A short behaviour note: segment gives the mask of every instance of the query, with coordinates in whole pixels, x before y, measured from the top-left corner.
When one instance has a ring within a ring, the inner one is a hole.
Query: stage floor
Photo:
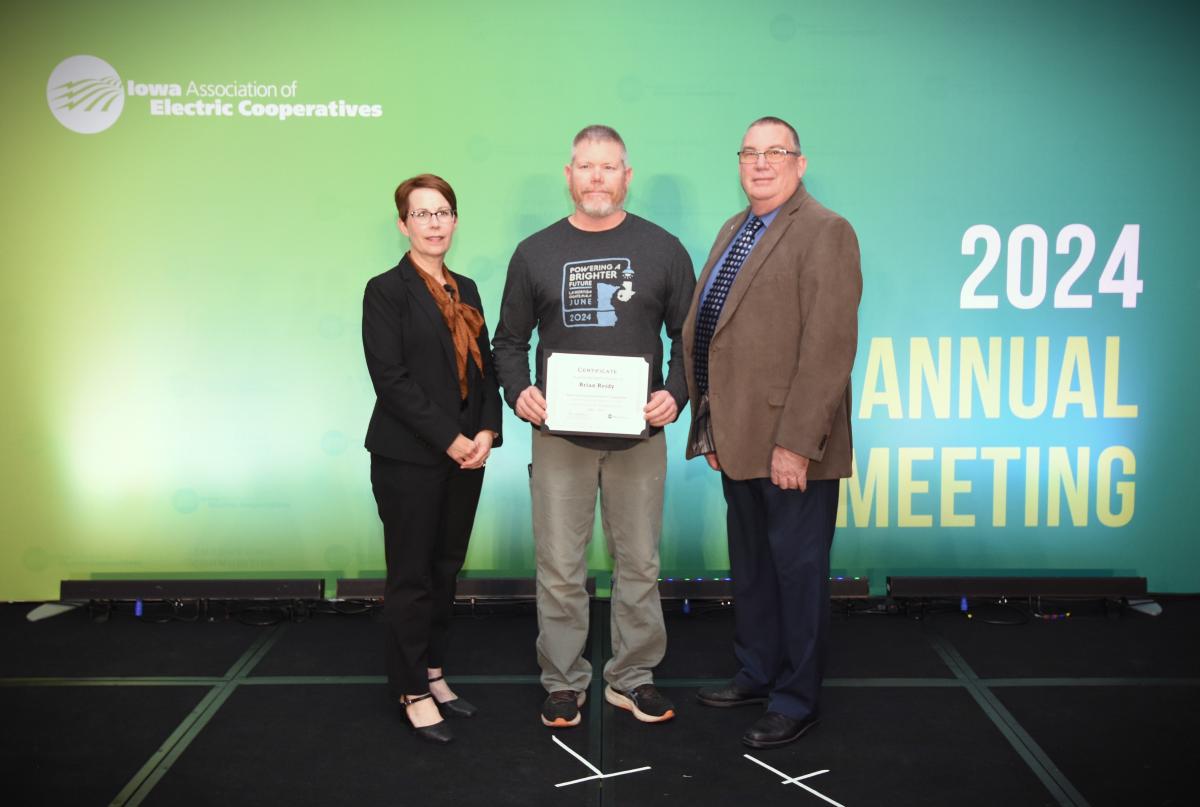
[[[0,605],[0,703],[5,803],[17,805],[456,805],[788,805],[921,805],[1181,805],[1195,803],[1200,762],[1200,599],[1166,598],[1158,618],[1075,602],[1070,619],[1021,621],[1013,609],[981,608],[971,620],[956,612],[910,615],[835,612],[822,723],[797,743],[775,751],[751,751],[738,742],[758,708],[709,709],[693,700],[697,686],[726,680],[734,671],[731,609],[723,605],[667,603],[669,649],[655,680],[678,707],[675,721],[647,726],[605,703],[597,674],[579,728],[550,732],[537,719],[542,698],[533,649],[537,620],[528,602],[482,607],[456,615],[448,672],[457,692],[481,708],[477,718],[452,723],[458,739],[451,747],[432,747],[411,736],[397,707],[388,702],[382,671],[383,628],[376,613],[314,613],[305,621],[258,627],[231,620],[149,623],[123,608],[98,623],[83,609],[36,623],[27,622],[28,604]],[[592,610],[591,658],[606,656],[608,604],[597,600]]]

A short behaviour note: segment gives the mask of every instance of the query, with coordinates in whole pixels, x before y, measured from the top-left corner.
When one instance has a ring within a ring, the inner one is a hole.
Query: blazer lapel
[[[685,320],[683,332],[684,348],[686,352],[690,353],[694,342],[695,321],[697,317],[705,286],[715,267],[716,262],[724,252],[744,222],[749,208],[732,223],[727,226],[719,234],[701,271],[694,289],[692,304],[689,309],[689,313]]]
[[[714,331],[714,337],[731,318],[771,252],[782,239],[792,223],[792,217],[808,195],[802,183],[795,193],[780,207],[779,212],[755,245],[752,251],[739,271],[729,292]]]
[[[697,281],[696,295],[698,300],[709,277],[716,268],[716,262],[728,247],[734,237],[746,220],[748,209],[720,234],[714,245]]]
[[[453,369],[453,374],[457,380],[457,364],[452,339],[441,313],[423,281],[416,273],[420,271],[406,256],[403,262],[404,266],[403,276],[410,296],[416,303],[416,307],[424,312],[439,340],[448,366]]]

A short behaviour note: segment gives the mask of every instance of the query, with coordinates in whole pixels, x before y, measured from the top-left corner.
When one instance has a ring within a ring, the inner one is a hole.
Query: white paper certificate
[[[545,371],[547,412],[546,430],[553,433],[603,436],[646,437],[649,431],[644,416],[644,407],[649,398],[650,356],[627,356],[554,351],[547,354]]]

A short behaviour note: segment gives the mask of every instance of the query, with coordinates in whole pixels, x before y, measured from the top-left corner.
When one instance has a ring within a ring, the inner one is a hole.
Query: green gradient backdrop
[[[858,228],[865,286],[854,388],[860,398],[870,338],[894,339],[906,416],[909,337],[955,337],[967,336],[1050,336],[1052,397],[1065,336],[1089,336],[1099,398],[1105,335],[1121,336],[1120,402],[1139,405],[1137,419],[1045,417],[957,418],[886,419],[882,406],[854,424],[860,464],[872,446],[892,450],[889,525],[843,528],[834,546],[834,567],[881,582],[887,573],[1019,570],[1146,574],[1153,590],[1200,591],[1192,470],[1197,446],[1195,346],[1198,105],[1195,12],[1121,2],[766,2],[740,9],[727,3],[410,3],[208,2],[183,8],[154,2],[6,4],[0,34],[4,198],[0,365],[0,599],[54,598],[59,579],[106,575],[372,575],[384,565],[362,438],[373,399],[358,334],[362,285],[403,253],[389,197],[398,179],[426,170],[448,177],[460,195],[461,221],[449,265],[477,279],[493,324],[508,257],[517,240],[570,211],[561,172],[572,134],[585,123],[609,122],[626,135],[635,172],[628,207],[677,233],[700,267],[718,225],[742,204],[733,152],[749,119],[775,113],[795,122],[810,160],[808,188]],[[896,447],[1035,446],[1091,446],[1127,445],[1137,456],[1135,516],[1120,529],[1098,523],[1093,467],[1087,526],[1045,527],[1046,490],[1038,527],[1021,526],[1023,470],[1012,468],[1007,528],[990,526],[991,465],[959,466],[976,488],[957,502],[979,516],[975,529],[940,527],[938,462],[917,464],[930,489],[913,497],[914,509],[935,515],[930,529],[897,526]],[[1050,236],[1050,294],[1068,259],[1053,254],[1055,233],[1076,221],[1096,231],[1097,259],[1076,290],[1095,293],[1098,273],[1123,224],[1140,224],[1142,294],[1132,310],[1101,294],[1091,310],[1015,309],[1004,300],[1004,260],[980,290],[1002,296],[997,311],[960,311],[959,290],[978,259],[961,254],[962,233],[971,225],[1039,224]],[[45,99],[50,71],[73,54],[95,54],[134,82],[298,82],[298,101],[381,103],[384,116],[370,119],[151,118],[146,98],[128,97],[117,124],[97,135],[79,135],[58,124]],[[508,413],[506,443],[490,463],[468,567],[480,573],[528,574],[532,567],[526,476],[529,432]],[[663,569],[691,573],[726,568],[722,500],[716,475],[682,458],[685,428],[671,427]],[[606,563],[598,541],[592,565]]]

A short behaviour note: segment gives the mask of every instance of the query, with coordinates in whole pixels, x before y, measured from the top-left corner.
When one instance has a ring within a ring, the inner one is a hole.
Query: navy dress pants
[[[834,533],[839,493],[838,479],[808,481],[807,491],[781,490],[768,479],[733,480],[721,474],[727,506],[728,543],[733,583],[735,623],[735,653],[741,668],[733,681],[737,686],[768,697],[768,709],[798,720],[817,715],[830,618],[829,579],[830,550]]]

